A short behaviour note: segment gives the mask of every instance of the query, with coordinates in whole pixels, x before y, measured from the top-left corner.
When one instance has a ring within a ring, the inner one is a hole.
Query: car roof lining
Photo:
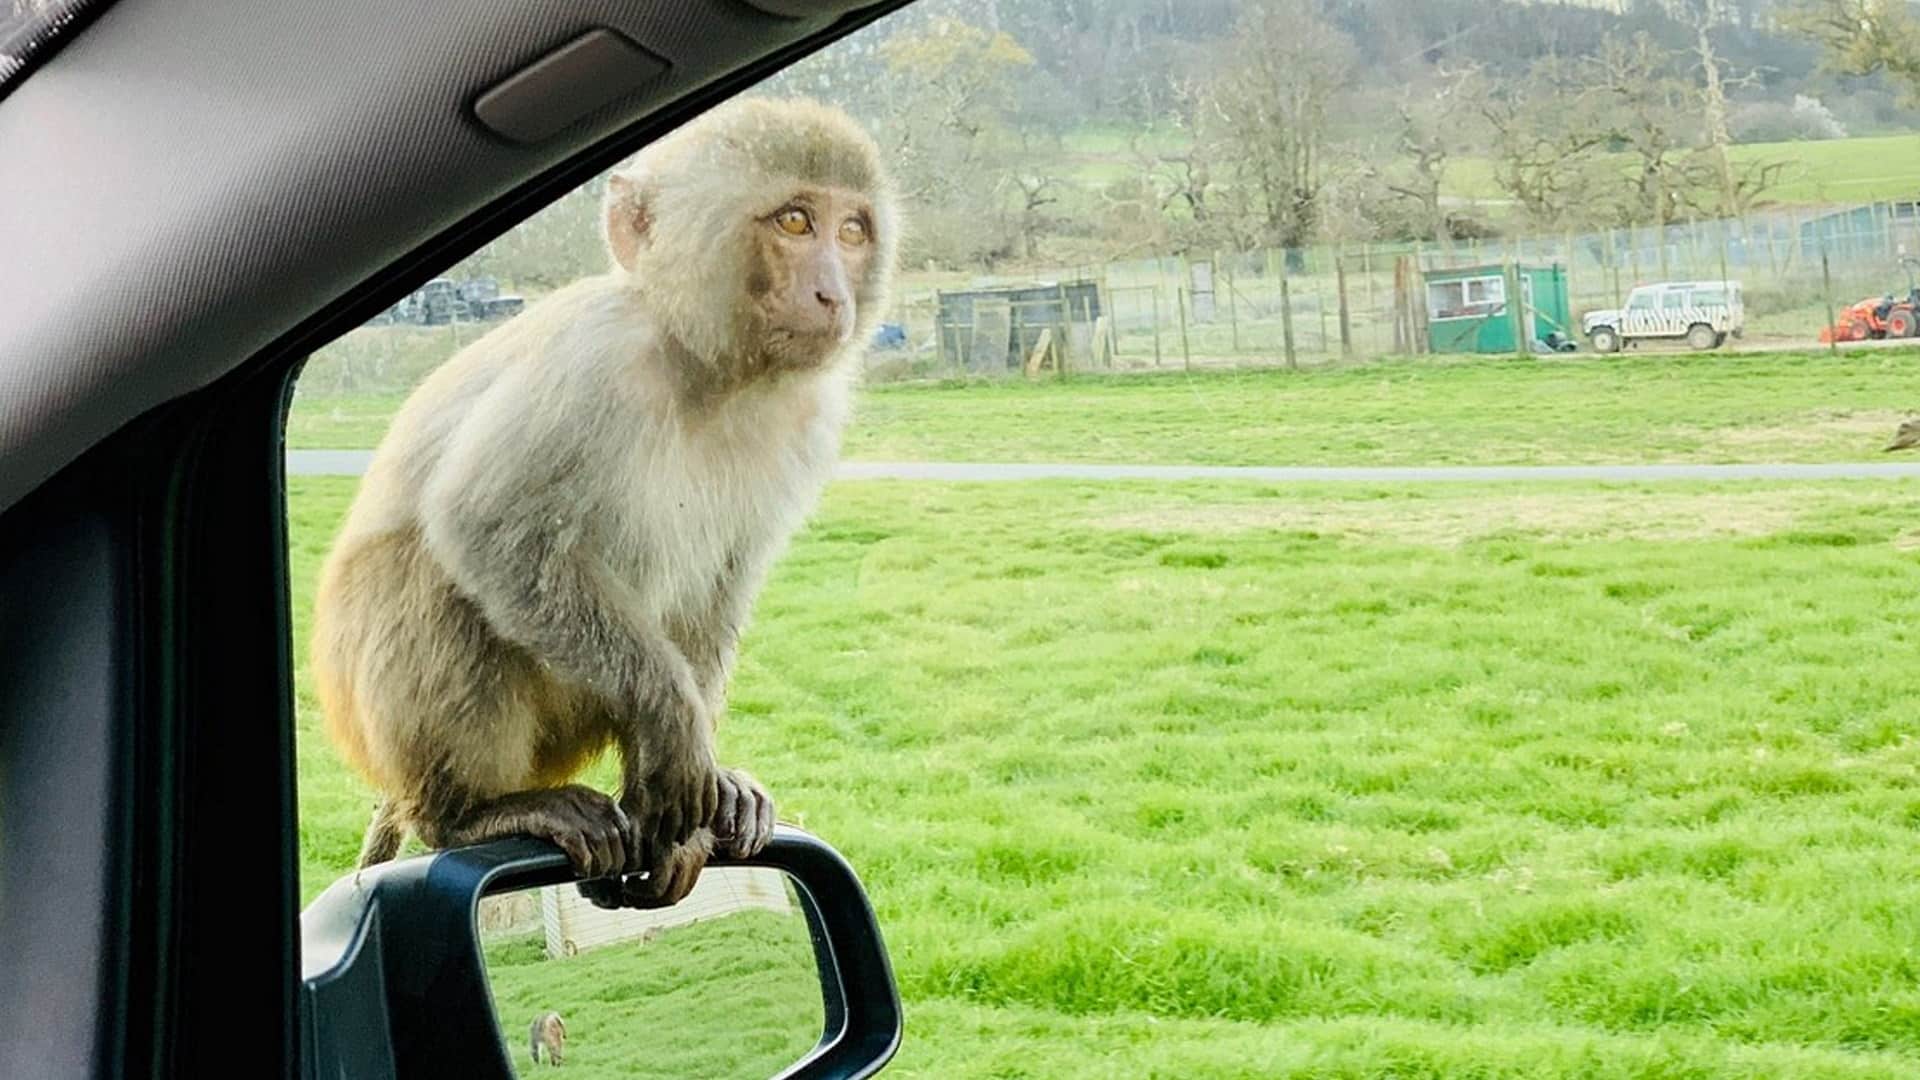
[[[832,0],[807,19],[767,14],[737,0],[586,0],[570,5],[526,5],[508,0],[466,0],[407,12],[364,0],[289,8],[189,0],[161,5],[123,0],[106,9],[0,103],[0,233],[7,253],[0,268],[0,512],[97,442],[148,410],[212,383],[253,355],[318,345],[742,82],[742,74],[812,48],[905,2],[879,2],[836,22]],[[672,67],[540,142],[518,143],[487,130],[471,113],[477,98],[555,49],[597,28],[610,28]]]

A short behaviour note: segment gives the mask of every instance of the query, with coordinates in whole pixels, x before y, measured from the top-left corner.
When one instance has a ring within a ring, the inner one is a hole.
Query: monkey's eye
[[[839,240],[850,246],[858,246],[866,243],[868,239],[868,232],[865,223],[858,218],[850,218],[841,224],[838,231]]]
[[[786,233],[793,236],[804,236],[812,231],[812,220],[806,210],[796,207],[791,207],[776,213],[774,220],[775,225]]]

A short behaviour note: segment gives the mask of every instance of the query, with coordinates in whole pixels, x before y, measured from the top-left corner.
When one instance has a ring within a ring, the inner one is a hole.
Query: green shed
[[[1515,335],[1515,321],[1506,304],[1508,264],[1487,264],[1479,266],[1428,270],[1424,272],[1429,350],[1436,353],[1515,353],[1521,351]],[[1522,299],[1522,319],[1534,342],[1544,341],[1556,332],[1563,341],[1574,342],[1566,270],[1558,263],[1549,265],[1516,265],[1511,268],[1519,280]]]

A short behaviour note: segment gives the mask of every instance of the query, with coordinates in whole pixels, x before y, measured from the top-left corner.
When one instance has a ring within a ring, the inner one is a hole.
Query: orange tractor
[[[1863,299],[1843,310],[1832,326],[1824,327],[1818,336],[1821,343],[1890,338],[1913,338],[1920,332],[1920,288],[1913,280],[1914,259],[1904,258],[1901,263],[1909,268],[1909,293],[1899,300],[1891,293]]]

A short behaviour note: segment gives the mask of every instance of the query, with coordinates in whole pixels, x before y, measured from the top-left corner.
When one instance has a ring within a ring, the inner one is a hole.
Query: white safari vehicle
[[[1643,339],[1684,339],[1691,348],[1701,351],[1718,347],[1728,335],[1741,336],[1744,320],[1740,281],[1704,281],[1666,282],[1637,286],[1629,294],[1624,308],[1592,311],[1583,316],[1582,328],[1596,352],[1610,353]]]

